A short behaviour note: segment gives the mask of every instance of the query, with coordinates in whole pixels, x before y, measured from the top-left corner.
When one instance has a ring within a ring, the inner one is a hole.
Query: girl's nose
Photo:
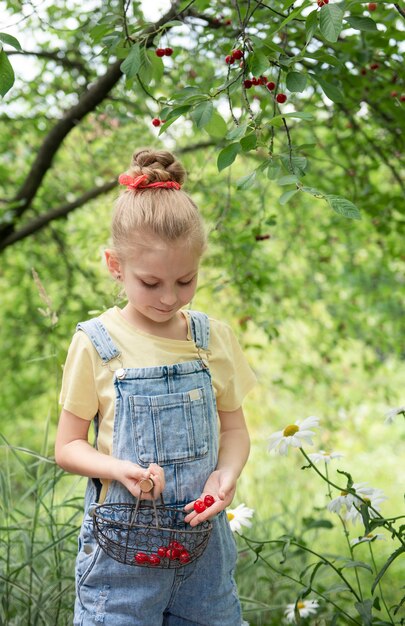
[[[160,299],[161,303],[167,306],[173,306],[177,301],[177,295],[175,290],[174,288],[172,289],[166,289],[163,294],[162,294]]]

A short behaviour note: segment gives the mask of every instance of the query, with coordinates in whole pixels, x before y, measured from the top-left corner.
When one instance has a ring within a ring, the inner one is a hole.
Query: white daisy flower
[[[385,413],[385,423],[389,423],[387,424],[393,423],[393,422],[397,415],[401,414],[405,416],[405,406],[402,406],[395,408]]]
[[[331,460],[339,458],[342,458],[344,455],[340,453],[336,452],[331,452],[329,453],[323,450],[320,450],[319,453],[314,453],[308,454],[308,456],[311,460],[313,463],[317,463],[321,461],[323,461],[327,464],[329,464]]]
[[[227,509],[227,517],[232,531],[240,531],[242,528],[242,526],[251,527],[252,523],[250,520],[254,513],[254,509],[247,508],[243,502],[234,509]]]
[[[382,534],[376,534],[370,533],[362,537],[358,537],[351,540],[351,545],[353,546],[357,545],[361,543],[372,542],[378,540],[384,540],[386,539],[384,535]]]
[[[378,505],[386,499],[382,491],[368,486],[367,483],[354,483],[352,487],[355,490],[356,494],[349,493],[345,491],[341,492],[340,496],[332,500],[327,506],[328,510],[335,513],[340,514],[345,521],[351,521],[354,523],[361,520],[360,506],[365,502],[378,510]],[[370,517],[375,517],[378,515],[371,510],[369,512]]]
[[[280,455],[286,455],[288,451],[288,446],[301,447],[305,443],[312,445],[312,437],[315,433],[311,429],[319,426],[319,418],[312,416],[302,421],[302,423],[298,420],[293,424],[287,425],[282,431],[278,431],[270,436],[268,450],[270,451],[278,449]]]
[[[295,608],[296,606],[301,618],[305,618],[311,615],[316,614],[319,604],[317,600],[301,600],[296,603],[288,604],[285,612],[285,616],[288,623],[296,623],[295,616]]]
[[[357,522],[361,522],[362,518],[360,510],[361,504],[362,506],[365,502],[369,507],[373,507],[378,512],[376,512],[369,508],[368,513],[370,518],[374,518],[378,517],[380,509],[379,505],[387,499],[382,490],[378,489],[373,489],[372,493],[368,495],[363,495],[361,499],[354,496],[353,506],[349,509],[346,516],[346,520],[352,522],[353,524]]]

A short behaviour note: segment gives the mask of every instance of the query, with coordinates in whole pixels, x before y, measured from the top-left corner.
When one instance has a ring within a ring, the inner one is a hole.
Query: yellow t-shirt
[[[148,334],[139,330],[128,322],[122,315],[118,307],[114,307],[99,316],[121,354],[120,359],[115,359],[104,365],[89,338],[83,331],[76,332],[70,345],[64,369],[60,401],[64,409],[83,419],[92,420],[98,412],[99,418],[99,429],[97,447],[100,452],[111,455],[114,420],[115,394],[113,382],[113,370],[121,368],[137,368],[170,365],[203,357],[207,358],[211,374],[218,410],[233,411],[241,406],[243,398],[255,384],[256,378],[249,366],[233,332],[227,324],[210,318],[210,331],[209,352],[199,354],[191,337],[190,326],[187,340],[170,339]],[[189,324],[188,314],[186,318]]]

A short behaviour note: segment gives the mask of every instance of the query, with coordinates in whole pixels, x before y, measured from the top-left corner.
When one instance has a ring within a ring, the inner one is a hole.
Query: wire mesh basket
[[[184,510],[173,505],[165,505],[161,497],[161,504],[156,505],[155,501],[144,500],[140,498],[134,504],[126,503],[110,503],[96,506],[93,513],[93,524],[95,537],[103,550],[111,557],[121,563],[134,566],[149,567],[166,569],[183,567],[199,558],[206,547],[212,527],[211,522],[207,520],[194,527],[184,521],[186,514]]]

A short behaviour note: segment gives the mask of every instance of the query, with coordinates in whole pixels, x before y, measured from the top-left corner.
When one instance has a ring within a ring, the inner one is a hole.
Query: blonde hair
[[[206,245],[206,235],[201,215],[196,205],[186,192],[180,190],[161,188],[150,188],[139,190],[127,189],[120,194],[115,204],[112,222],[112,237],[113,245],[120,258],[128,256],[135,233],[155,235],[167,242],[175,242],[180,238],[186,239],[185,243],[196,249],[202,255]],[[134,152],[131,164],[126,173],[133,177],[144,175],[148,177],[147,183],[173,181],[183,185],[186,177],[186,171],[180,162],[168,151],[144,148]]]

